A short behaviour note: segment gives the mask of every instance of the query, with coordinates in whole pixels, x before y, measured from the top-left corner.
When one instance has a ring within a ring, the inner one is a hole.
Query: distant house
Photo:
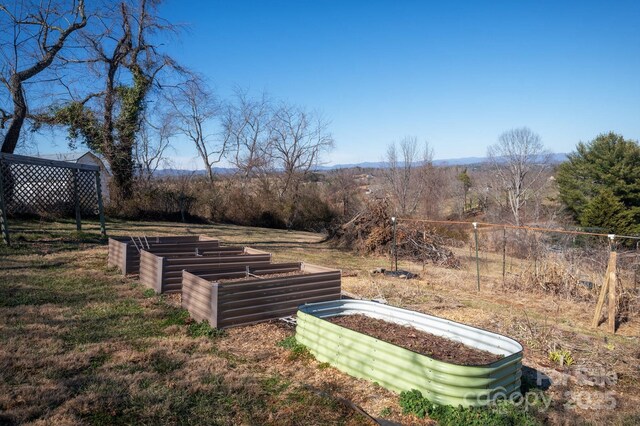
[[[104,203],[108,203],[109,199],[109,181],[111,176],[111,172],[105,161],[104,161],[97,155],[89,151],[81,152],[61,153],[40,155],[35,155],[35,157],[44,159],[62,161],[80,164],[85,164],[98,166],[100,169],[100,175],[102,195]]]

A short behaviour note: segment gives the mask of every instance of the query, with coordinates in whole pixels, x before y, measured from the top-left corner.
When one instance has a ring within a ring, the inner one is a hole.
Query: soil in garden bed
[[[221,279],[217,282],[224,283],[230,283],[248,280],[259,279],[269,279],[281,277],[287,277],[307,274],[306,272],[298,270],[300,271],[294,271],[290,272],[269,274],[259,275],[251,275],[239,278]]]
[[[428,333],[409,326],[401,325],[359,314],[327,318],[328,321],[341,326],[373,337],[430,357],[439,360],[455,364],[468,366],[489,364],[503,358],[503,356],[474,348],[461,343]]]

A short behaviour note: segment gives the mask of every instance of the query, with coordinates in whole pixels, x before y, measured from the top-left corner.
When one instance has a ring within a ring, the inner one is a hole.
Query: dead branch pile
[[[351,249],[363,254],[391,255],[393,247],[393,228],[387,200],[377,200],[368,203],[365,209],[348,222],[338,227],[334,232],[333,242],[338,246]],[[425,263],[430,262],[435,265],[453,268],[460,268],[460,263],[451,250],[445,247],[442,240],[434,230],[419,224],[400,223],[396,229],[398,258]]]

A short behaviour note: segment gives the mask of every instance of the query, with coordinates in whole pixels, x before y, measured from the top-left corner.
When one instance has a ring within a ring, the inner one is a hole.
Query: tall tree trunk
[[[114,189],[114,198],[119,202],[130,198],[132,194],[133,170],[132,147],[114,146],[110,154],[107,158],[111,167]]]
[[[5,135],[1,151],[4,153],[13,153],[18,143],[21,129],[27,114],[27,107],[22,84],[17,74],[13,74],[9,81],[10,92],[14,105],[13,117],[7,133]]]

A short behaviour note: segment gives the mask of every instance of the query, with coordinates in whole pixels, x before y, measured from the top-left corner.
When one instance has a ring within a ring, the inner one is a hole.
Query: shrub
[[[565,366],[570,367],[575,363],[574,359],[570,351],[563,349],[555,349],[549,352],[549,359],[554,362],[561,366]]]

